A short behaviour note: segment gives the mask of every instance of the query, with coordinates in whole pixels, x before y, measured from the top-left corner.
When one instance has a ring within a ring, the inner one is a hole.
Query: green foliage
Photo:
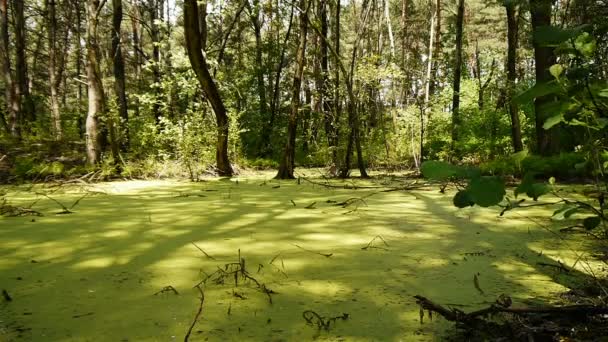
[[[476,177],[471,179],[466,191],[467,191],[472,202],[480,206],[485,207],[496,205],[501,202],[506,194],[504,182],[500,178],[491,176],[485,176],[481,177]]]
[[[454,205],[460,208],[475,205],[475,204],[483,207],[487,207],[499,204],[503,199],[506,193],[504,182],[499,177],[491,176],[482,176],[480,170],[476,168],[453,165],[449,163],[438,161],[427,161],[422,164],[421,171],[425,178],[432,180],[445,182],[459,180],[464,180],[468,182],[467,186],[464,190],[460,190],[453,198]]]

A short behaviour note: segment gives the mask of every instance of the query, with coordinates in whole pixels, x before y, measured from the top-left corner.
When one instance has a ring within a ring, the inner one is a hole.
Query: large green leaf
[[[435,180],[444,180],[448,179],[456,174],[455,168],[450,164],[445,162],[437,161],[425,161],[421,166],[421,172],[424,177],[428,179]]]
[[[561,86],[554,80],[546,82],[538,83],[515,97],[513,101],[519,104],[523,104],[531,102],[536,98],[556,93],[561,90]]]
[[[592,217],[588,217],[583,220],[583,225],[585,229],[590,230],[594,229],[594,228],[598,227],[601,222],[601,218],[597,216],[590,216]]]
[[[550,192],[550,188],[544,183],[539,183],[535,182],[535,174],[530,172],[525,174],[520,184],[514,191],[515,198],[522,193],[524,193],[535,201],[541,196],[549,192]]]
[[[466,190],[462,190],[457,193],[456,194],[453,199],[453,203],[456,207],[461,208],[472,206],[475,204]]]
[[[536,29],[533,34],[535,42],[542,46],[556,47],[570,39],[578,37],[583,31],[587,26],[583,25],[577,27],[565,29],[555,26],[541,26]]]
[[[547,130],[560,123],[561,122],[562,122],[564,115],[564,113],[559,113],[559,114],[552,116],[545,120],[545,121],[543,125],[543,129]]]
[[[555,220],[562,220],[567,219],[577,212],[579,211],[579,207],[577,205],[567,204],[556,210],[553,214],[552,218]]]
[[[499,177],[490,177],[486,176],[473,179],[467,188],[467,192],[473,202],[479,206],[486,207],[496,205],[502,201],[506,193],[504,183]]]

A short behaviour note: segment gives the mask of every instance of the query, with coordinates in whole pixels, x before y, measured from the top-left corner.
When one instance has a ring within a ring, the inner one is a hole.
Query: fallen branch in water
[[[217,260],[215,258],[211,256],[207,253],[201,248],[199,246],[192,242],[192,246],[193,245],[200,251],[208,258],[213,260]]]
[[[314,311],[310,310],[307,310],[302,313],[303,317],[309,325],[316,325],[319,331],[322,329],[329,332],[330,325],[338,320],[349,320],[349,313],[343,313],[342,315],[329,318],[322,317]]]
[[[201,314],[203,310],[203,308],[205,297],[203,289],[198,285],[195,287],[199,290],[200,296],[199,307],[197,312],[192,323],[191,324],[184,338],[184,342],[188,342],[193,329],[198,321]]]
[[[588,316],[604,314],[608,314],[608,306],[582,305],[576,305],[557,307],[510,307],[511,303],[511,299],[507,296],[500,296],[495,303],[486,308],[467,313],[455,308],[447,308],[441,305],[437,304],[422,296],[416,295],[414,297],[421,310],[426,310],[430,312],[435,312],[439,314],[449,321],[467,324],[471,324],[480,320],[485,316],[497,313],[508,313],[517,315],[540,314],[582,316]]]
[[[388,247],[389,246],[387,242],[379,235],[377,235],[364,247],[360,248],[363,250],[367,250],[373,248],[379,249],[388,250],[387,248],[375,246],[373,245],[374,241],[378,239],[381,240],[384,245],[384,246]]]
[[[291,244],[294,246],[298,248],[307,252],[323,256],[328,258],[332,256],[333,254],[334,253],[329,253],[329,254],[318,252],[307,249],[304,248],[298,245],[294,244]]]
[[[161,290],[160,290],[153,294],[155,295],[162,294],[167,292],[171,292],[175,294],[175,295],[179,295],[178,291],[172,286],[171,285],[163,287]]]

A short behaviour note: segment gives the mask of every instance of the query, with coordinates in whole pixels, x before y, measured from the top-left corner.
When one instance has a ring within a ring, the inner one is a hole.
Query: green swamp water
[[[510,295],[516,304],[534,300],[548,300],[566,288],[572,279],[553,268],[541,266],[537,262],[574,264],[581,253],[585,261],[591,243],[573,240],[563,241],[528,218],[547,225],[550,208],[529,210],[499,217],[497,208],[456,210],[451,203],[451,196],[440,194],[435,186],[409,192],[381,192],[345,209],[328,202],[364,196],[377,190],[329,189],[303,182],[270,180],[273,174],[192,183],[180,181],[125,181],[86,186],[100,193],[84,197],[70,215],[55,215],[61,208],[49,198],[41,198],[34,206],[44,217],[0,218],[0,288],[8,290],[14,301],[0,304],[0,341],[182,341],[198,307],[198,292],[192,287],[207,274],[230,262],[237,262],[239,249],[250,273],[274,292],[273,304],[251,284],[206,284],[203,314],[190,341],[304,341],[312,339],[338,341],[418,341],[441,340],[450,324],[437,317],[420,325],[418,308],[411,296],[418,295],[468,311],[489,305],[502,293]],[[5,188],[7,200],[14,205],[27,205],[39,197],[34,192],[44,192],[68,206],[84,194],[82,186],[64,186],[58,189],[38,184],[28,192],[25,186]],[[327,333],[307,325],[301,314],[308,309],[327,317],[349,313],[349,320],[338,320]],[[375,248],[361,249],[379,234],[389,246],[376,239]],[[153,295],[168,285],[180,292]],[[204,256],[192,243],[205,250],[215,261]],[[472,283],[476,274],[483,294]],[[590,263],[576,262],[582,272]],[[235,290],[246,299],[233,296]],[[313,209],[304,208],[316,201]],[[326,257],[311,251],[333,255]]]

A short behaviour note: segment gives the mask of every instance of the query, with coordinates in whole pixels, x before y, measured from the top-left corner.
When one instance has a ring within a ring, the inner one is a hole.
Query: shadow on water
[[[192,288],[202,277],[229,262],[237,262],[239,249],[251,275],[276,292],[271,306],[266,296],[249,283],[238,286],[207,284],[203,315],[190,340],[290,340],[437,340],[448,325],[440,320],[420,325],[417,307],[411,296],[419,294],[468,311],[489,304],[502,292],[511,295],[516,302],[534,298],[546,298],[572,285],[573,280],[587,277],[584,273],[565,275],[539,265],[573,257],[560,240],[544,230],[532,229],[526,220],[498,218],[494,209],[454,210],[450,199],[433,189],[374,194],[356,207],[340,208],[334,203],[367,195],[374,190],[327,189],[316,185],[243,178],[240,182],[219,181],[200,183],[160,182],[126,182],[100,186],[109,194],[84,198],[71,215],[53,215],[58,206],[45,198],[36,207],[47,215],[42,217],[3,218],[0,222],[0,286],[7,289],[15,299],[0,310],[0,337],[10,340],[57,341],[115,341],[182,340],[198,305],[197,292]],[[326,317],[348,314],[348,321],[337,321],[327,333],[307,325],[301,314],[310,309]],[[68,203],[81,196],[74,191],[53,195]],[[167,285],[175,288],[180,294],[156,293]],[[375,236],[381,236],[389,246],[376,239],[371,248],[363,249]],[[27,202],[33,196],[21,195],[13,200]],[[483,294],[472,284],[476,274]],[[213,259],[205,257],[192,243],[205,250]]]

